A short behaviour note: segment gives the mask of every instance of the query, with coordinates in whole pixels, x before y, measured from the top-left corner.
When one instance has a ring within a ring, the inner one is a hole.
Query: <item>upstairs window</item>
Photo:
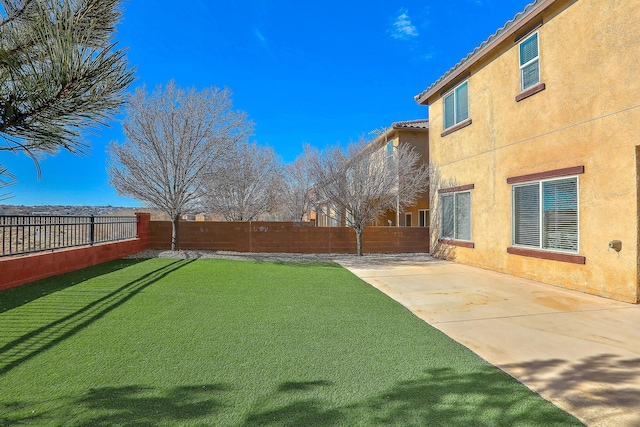
[[[520,68],[520,72],[521,92],[540,83],[539,45],[538,40],[538,33],[536,32],[521,42],[519,46]]]
[[[468,97],[468,81],[466,81],[459,85],[443,97],[444,111],[444,129],[447,129],[469,118]]]

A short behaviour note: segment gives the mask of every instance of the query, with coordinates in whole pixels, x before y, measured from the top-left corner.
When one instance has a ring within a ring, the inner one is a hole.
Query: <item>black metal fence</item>
[[[65,248],[131,239],[137,237],[137,216],[8,216],[0,215],[0,256],[6,256]]]

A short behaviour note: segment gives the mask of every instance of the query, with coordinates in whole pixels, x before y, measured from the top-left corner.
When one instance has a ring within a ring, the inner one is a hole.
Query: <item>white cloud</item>
[[[435,52],[428,52],[424,54],[419,58],[424,61],[429,61],[434,58],[436,57],[436,56]]]
[[[260,42],[261,44],[265,46],[267,45],[267,41],[263,34],[262,34],[258,28],[254,28],[254,34]]]
[[[413,25],[408,14],[408,10],[405,8],[401,8],[398,12],[398,14],[393,23],[391,31],[391,36],[396,39],[407,40],[418,36],[418,32],[417,28]]]

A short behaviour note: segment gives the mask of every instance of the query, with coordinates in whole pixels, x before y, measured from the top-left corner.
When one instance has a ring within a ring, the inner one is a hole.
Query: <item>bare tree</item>
[[[353,228],[356,234],[357,250],[358,255],[363,255],[362,234],[366,227],[374,221],[387,210],[396,208],[396,205],[405,206],[415,203],[417,196],[428,189],[428,167],[420,163],[418,154],[411,148],[402,144],[389,156],[384,150],[378,149],[364,141],[349,145],[346,150],[337,147],[331,148],[315,159],[313,168],[316,192],[320,198],[319,203],[331,206],[349,227]],[[411,176],[418,177],[415,181]]]
[[[286,165],[285,169],[283,186],[281,190],[281,198],[282,210],[286,219],[293,221],[302,221],[304,217],[314,205],[313,190],[312,159],[317,158],[317,150],[306,144],[303,148],[303,153],[296,158],[293,163]]]
[[[413,205],[428,191],[432,172],[429,165],[411,145],[404,143],[400,143],[394,150],[392,155],[393,171],[397,177],[396,204],[394,208],[402,212],[408,207]]]
[[[82,152],[87,149],[86,142],[81,139],[81,129],[107,123],[125,100],[124,91],[133,80],[133,70],[128,69],[124,50],[118,50],[113,39],[116,24],[120,19],[119,0],[77,0],[63,1],[41,0],[0,0],[0,138],[4,144],[0,145],[0,151],[23,152],[33,158],[37,166],[37,158],[44,153],[52,153],[61,147],[73,152]]]
[[[197,91],[193,88],[186,91],[178,88],[172,80],[163,88],[159,85],[152,94],[148,95],[144,87],[137,89],[129,102],[123,124],[123,129],[126,140],[122,145],[112,140],[108,148],[108,171],[110,182],[116,189],[118,194],[136,199],[168,215],[172,221],[172,250],[179,249],[179,219],[184,214],[194,212],[204,193],[204,185],[210,178],[212,168],[224,159],[225,151],[239,141],[244,140],[251,131],[253,125],[246,120],[246,115],[242,112],[233,111],[230,90],[213,88]]]
[[[11,185],[15,182],[15,176],[5,168],[0,165],[0,189],[7,187]],[[0,194],[0,201],[4,200],[11,197],[8,193]]]
[[[452,188],[461,185],[453,178],[444,179],[438,167],[434,165],[430,165],[430,176],[429,180],[430,184],[429,204],[431,213],[430,218],[430,254],[436,258],[448,260],[455,260],[455,253],[452,249],[452,246],[448,245],[440,241],[442,220],[442,212],[438,195],[438,190],[442,188]]]
[[[206,186],[206,193],[203,198],[203,203],[206,210],[229,221],[254,221],[274,207],[277,188],[280,180],[281,170],[279,160],[274,150],[267,146],[260,146],[255,143],[243,142],[230,147],[226,157],[212,172]]]

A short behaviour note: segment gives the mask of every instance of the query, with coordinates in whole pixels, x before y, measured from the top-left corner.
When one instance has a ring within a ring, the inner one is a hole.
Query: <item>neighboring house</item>
[[[537,0],[416,97],[417,103],[429,106],[430,128],[429,158],[441,175],[437,201],[440,224],[434,231],[456,261],[628,302],[638,302],[639,213],[640,199],[640,75],[640,0]]]
[[[392,126],[381,131],[376,138],[369,143],[368,147],[376,147],[376,153],[382,159],[388,156],[392,156],[395,148],[401,143],[410,145],[419,153],[423,162],[428,164],[429,160],[428,146],[429,142],[429,121],[425,119],[395,122]],[[419,198],[414,205],[398,213],[394,210],[389,210],[375,222],[372,226],[429,226],[429,200],[428,191]],[[332,227],[345,226],[347,222],[343,219],[344,213],[324,204],[318,207],[317,222],[318,226]]]
[[[325,203],[321,203],[317,208],[316,216],[317,220],[316,222],[316,226],[321,227],[337,227],[346,226],[346,222],[344,219],[344,215],[341,211],[330,205]]]
[[[369,144],[378,145],[385,153],[390,155],[393,151],[400,143],[412,146],[420,155],[423,163],[429,163],[429,121],[426,119],[406,121],[392,123],[391,127],[386,129]],[[401,213],[395,210],[391,210],[387,212],[377,221],[376,226],[385,226],[389,225],[404,226],[416,226],[429,227],[429,197],[428,192],[424,192],[413,206],[406,208]]]

